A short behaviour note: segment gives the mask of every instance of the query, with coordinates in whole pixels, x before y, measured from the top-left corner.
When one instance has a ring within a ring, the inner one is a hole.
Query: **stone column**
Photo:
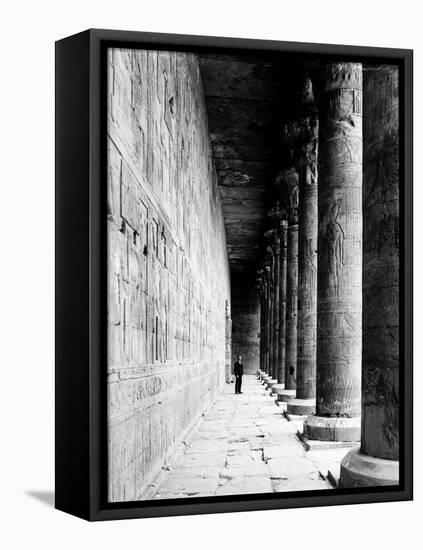
[[[297,338],[297,304],[298,282],[298,214],[299,192],[299,181],[298,174],[295,167],[285,171],[278,177],[277,182],[283,206],[286,210],[288,214],[287,241],[287,256],[286,263],[287,267],[286,284],[286,323],[285,328],[286,332],[285,349],[285,389],[278,393],[278,400],[283,401],[288,401],[296,396]]]
[[[399,193],[399,118],[398,95],[398,67],[382,65],[366,67],[364,75],[364,97],[363,132],[364,136],[363,225],[363,336],[362,369],[362,417],[361,448],[349,452],[341,463],[340,486],[345,487],[355,487],[385,485],[397,485],[399,481],[399,394]]]
[[[324,66],[324,88],[322,104],[320,111],[318,208],[319,212],[318,257],[317,352],[316,416],[309,416],[304,424],[304,434],[311,439],[325,440],[360,441],[361,383],[361,326],[362,304],[362,75],[361,63],[331,63]]]
[[[259,296],[260,302],[260,330],[259,337],[260,341],[259,348],[259,374],[264,373],[264,327],[265,323],[264,306],[264,300],[263,271],[258,269],[257,273],[256,284],[256,289]]]
[[[285,370],[286,320],[286,292],[287,270],[287,220],[282,216],[278,228],[280,239],[280,282],[279,286],[280,296],[279,301],[280,305],[279,316],[279,340],[278,344],[279,350],[278,375],[278,384],[283,390],[285,387]]]
[[[287,229],[286,212],[281,209],[278,202],[277,206],[269,211],[269,215],[274,223],[275,229],[275,251],[276,264],[275,271],[276,291],[278,295],[277,302],[277,339],[275,343],[277,350],[276,367],[274,377],[278,382],[272,389],[274,394],[278,394],[280,391],[285,389],[285,347],[286,331],[285,327],[286,313],[286,261],[287,239]]]
[[[266,331],[265,352],[265,356],[266,374],[270,376],[270,337],[271,315],[271,292],[270,269],[270,265],[265,264],[265,273],[266,295]]]
[[[264,234],[268,240],[269,246],[271,250],[273,260],[272,267],[272,284],[273,288],[272,305],[273,309],[272,328],[272,348],[271,352],[272,364],[272,378],[275,385],[277,381],[277,375],[279,355],[279,348],[278,344],[279,340],[278,336],[279,332],[279,311],[280,289],[280,278],[279,274],[280,270],[280,241],[278,231],[275,229],[271,229]],[[276,209],[273,209],[268,212],[269,217],[273,220]]]
[[[263,362],[262,371],[263,369],[264,374],[267,374],[266,368],[267,366],[266,348],[267,330],[267,290],[265,270],[263,265],[261,277],[262,283],[262,294],[263,316],[263,327],[261,336],[263,340],[262,346]]]
[[[317,246],[318,232],[317,173],[318,119],[316,113],[302,118],[297,122],[291,124],[287,130],[291,140],[296,143],[296,165],[299,175],[299,186],[300,190],[298,234],[298,303],[297,348],[296,398],[288,402],[287,413],[298,415],[307,415],[315,412],[316,387],[316,349],[317,327]]]
[[[279,275],[280,269],[280,245],[279,236],[277,230],[273,228],[274,261],[274,272],[273,276],[274,284],[274,297],[273,301],[274,305],[273,338],[273,367],[272,376],[277,384],[278,373],[279,353],[278,339],[279,327],[279,319],[280,281]]]
[[[266,269],[268,269],[269,275],[270,292],[269,301],[270,316],[269,323],[269,369],[268,373],[270,377],[270,383],[268,387],[277,382],[274,377],[275,367],[275,321],[276,317],[275,300],[275,277],[274,279],[275,271],[275,256],[273,244],[273,229],[265,232],[265,237],[267,241],[266,254]]]

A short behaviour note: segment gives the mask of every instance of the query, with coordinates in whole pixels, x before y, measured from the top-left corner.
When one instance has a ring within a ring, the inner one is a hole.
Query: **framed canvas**
[[[56,508],[89,520],[98,520],[406,500],[412,499],[412,50],[96,30],[89,30],[56,42]]]

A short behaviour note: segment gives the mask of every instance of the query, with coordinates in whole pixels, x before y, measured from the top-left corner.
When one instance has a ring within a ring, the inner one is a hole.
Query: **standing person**
[[[237,360],[234,365],[235,385],[235,394],[240,394],[244,393],[241,390],[243,371],[243,366],[241,362],[242,357],[239,355],[237,358]]]

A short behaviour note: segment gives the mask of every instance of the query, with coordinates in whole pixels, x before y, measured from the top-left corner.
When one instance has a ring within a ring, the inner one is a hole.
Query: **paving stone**
[[[266,435],[277,435],[285,433],[296,433],[296,431],[293,427],[289,425],[289,422],[281,418],[281,420],[261,427],[262,432]]]
[[[327,477],[329,469],[334,474],[339,476],[340,464],[345,455],[349,452],[348,449],[342,448],[338,448],[336,449],[332,449],[316,450],[310,451],[306,453],[307,458],[311,460],[315,464],[317,468],[323,476]]]
[[[254,463],[252,458],[250,454],[241,453],[239,454],[227,455],[226,460],[226,465],[230,467],[231,466],[245,466],[252,467]]]
[[[236,441],[228,442],[227,447],[228,452],[236,450],[240,451],[244,451],[245,453],[249,452],[251,448],[249,440],[248,439],[244,441]]]
[[[317,472],[317,467],[309,460],[308,460],[299,456],[293,457],[274,458],[267,461],[271,477],[274,478],[288,479],[292,477],[301,476]]]
[[[224,439],[220,440],[212,440],[214,441],[206,440],[198,440],[187,445],[185,452],[186,454],[199,453],[206,453],[220,451],[226,451],[228,447],[227,441]]]
[[[273,485],[275,492],[294,491],[319,490],[320,489],[329,489],[332,487],[322,479],[311,479],[306,476],[299,476],[286,480],[277,480]]]
[[[226,458],[226,452],[212,452],[210,453],[196,453],[186,454],[184,462],[182,462],[186,465],[215,467],[214,466],[220,467],[224,467]]]
[[[286,419],[273,399],[261,389],[260,383],[255,379],[243,385],[244,395],[235,397],[233,387],[225,386],[214,405],[209,411],[181,454],[157,490],[156,499],[220,495],[260,493],[331,488],[318,472],[327,465],[325,460],[336,467],[337,457],[310,453],[310,459],[296,433],[296,427]]]
[[[266,477],[270,477],[269,473],[269,469],[266,463],[262,462],[253,464],[243,465],[228,466],[220,473],[220,477],[224,477],[231,478],[242,476],[258,476],[262,475]]]
[[[300,442],[291,440],[288,440],[287,442],[281,445],[264,446],[263,453],[263,459],[266,461],[277,457],[300,456],[304,456],[304,450]]]
[[[187,477],[190,478],[196,477],[201,478],[218,479],[221,471],[222,471],[222,467],[210,467],[209,465],[197,467],[179,465],[175,468],[170,470],[170,475],[179,478]]]
[[[255,462],[263,462],[263,450],[261,449],[259,450],[255,450],[251,451],[251,457],[254,463]]]
[[[218,480],[214,478],[203,478],[195,476],[189,477],[182,477],[171,476],[162,484],[157,493],[173,493],[177,494],[184,493],[214,493],[218,486]]]
[[[241,476],[230,480],[223,484],[218,486],[216,493],[216,495],[240,494],[257,493],[270,493],[274,491],[270,479],[262,476],[253,477]]]

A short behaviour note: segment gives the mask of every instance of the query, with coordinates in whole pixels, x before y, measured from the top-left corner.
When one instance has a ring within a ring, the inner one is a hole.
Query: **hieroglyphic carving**
[[[266,295],[265,294],[265,290],[263,274],[263,269],[258,269],[256,276],[256,290],[259,295],[260,303],[260,331],[258,335],[259,337],[259,360],[260,370],[264,371],[264,360],[265,338],[265,325],[266,321],[265,302]]]
[[[317,192],[318,180],[317,168],[318,154],[318,133],[319,123],[316,113],[300,118],[296,125],[297,152],[296,165],[299,172],[300,189],[299,228],[298,290],[297,360],[297,399],[310,399],[315,397],[316,387],[316,350],[317,328],[317,259],[318,217]]]
[[[351,63],[331,63],[324,67],[326,93],[322,100],[320,124],[319,167],[318,204],[319,211],[318,260],[318,308],[317,357],[317,415],[355,417],[360,415],[361,394],[360,390],[361,370],[361,314],[362,210],[361,197],[362,175],[362,118],[355,105],[355,98],[361,95],[361,64]]]
[[[268,255],[264,263],[265,282],[266,288],[266,309],[267,313],[266,318],[266,331],[265,354],[265,369],[268,374],[272,373],[271,372],[271,353],[272,321],[272,292],[271,269],[271,261]]]
[[[273,250],[274,259],[273,272],[273,283],[274,285],[273,300],[274,313],[273,318],[273,369],[272,371],[274,380],[278,378],[279,363],[280,363],[279,357],[280,353],[279,344],[280,318],[280,282],[281,243],[280,234],[278,228],[281,217],[281,212],[278,204],[277,206],[268,211],[268,215],[272,220],[274,228],[265,234],[269,237],[269,243]]]
[[[207,115],[200,83],[198,61],[193,54],[110,48],[108,52],[108,198],[107,213],[108,235],[108,409],[109,431],[109,501],[143,499],[144,491],[162,466],[166,455],[212,398],[223,380],[230,327],[230,283],[223,217],[213,162],[206,121]],[[193,185],[199,177],[204,186]],[[188,93],[179,93],[183,87]]]
[[[364,170],[363,193],[364,197],[363,224],[364,237],[363,246],[363,370],[362,437],[361,448],[364,453],[382,459],[399,460],[400,438],[400,404],[399,371],[400,365],[399,342],[400,293],[399,244],[399,128],[398,67],[386,65],[368,66],[364,75]]]
[[[287,283],[287,235],[288,223],[285,217],[283,216],[279,224],[278,230],[280,235],[281,250],[280,257],[280,302],[279,331],[279,354],[278,377],[278,383],[280,384],[285,383],[286,353],[286,305]]]
[[[285,357],[285,389],[296,389],[297,343],[298,278],[298,218],[299,196],[299,176],[295,166],[289,169],[285,170],[278,175],[275,181],[275,186],[279,196],[280,203],[283,209],[287,211],[288,222],[287,237],[287,255],[286,294],[286,334]]]
[[[270,230],[265,233],[265,237],[267,242],[265,261],[266,269],[268,272],[268,282],[270,291],[269,296],[269,320],[268,349],[269,375],[273,376],[276,368],[275,343],[276,343],[276,329],[275,331],[276,319],[278,314],[276,310],[276,288],[275,273],[276,257],[274,245],[274,230]]]
[[[267,213],[272,220],[274,227],[274,235],[276,255],[275,275],[276,285],[276,301],[277,307],[275,345],[277,349],[275,360],[275,371],[274,376],[280,385],[285,382],[285,367],[286,313],[286,261],[287,239],[287,213],[285,209],[281,208],[279,202]]]
[[[327,222],[321,250],[322,258],[320,265],[327,275],[321,278],[322,286],[320,291],[328,296],[331,295],[338,296],[339,284],[339,273],[344,265],[344,256],[345,234],[343,229],[339,223],[339,214],[342,203],[342,199],[337,199],[337,201],[328,205]]]

